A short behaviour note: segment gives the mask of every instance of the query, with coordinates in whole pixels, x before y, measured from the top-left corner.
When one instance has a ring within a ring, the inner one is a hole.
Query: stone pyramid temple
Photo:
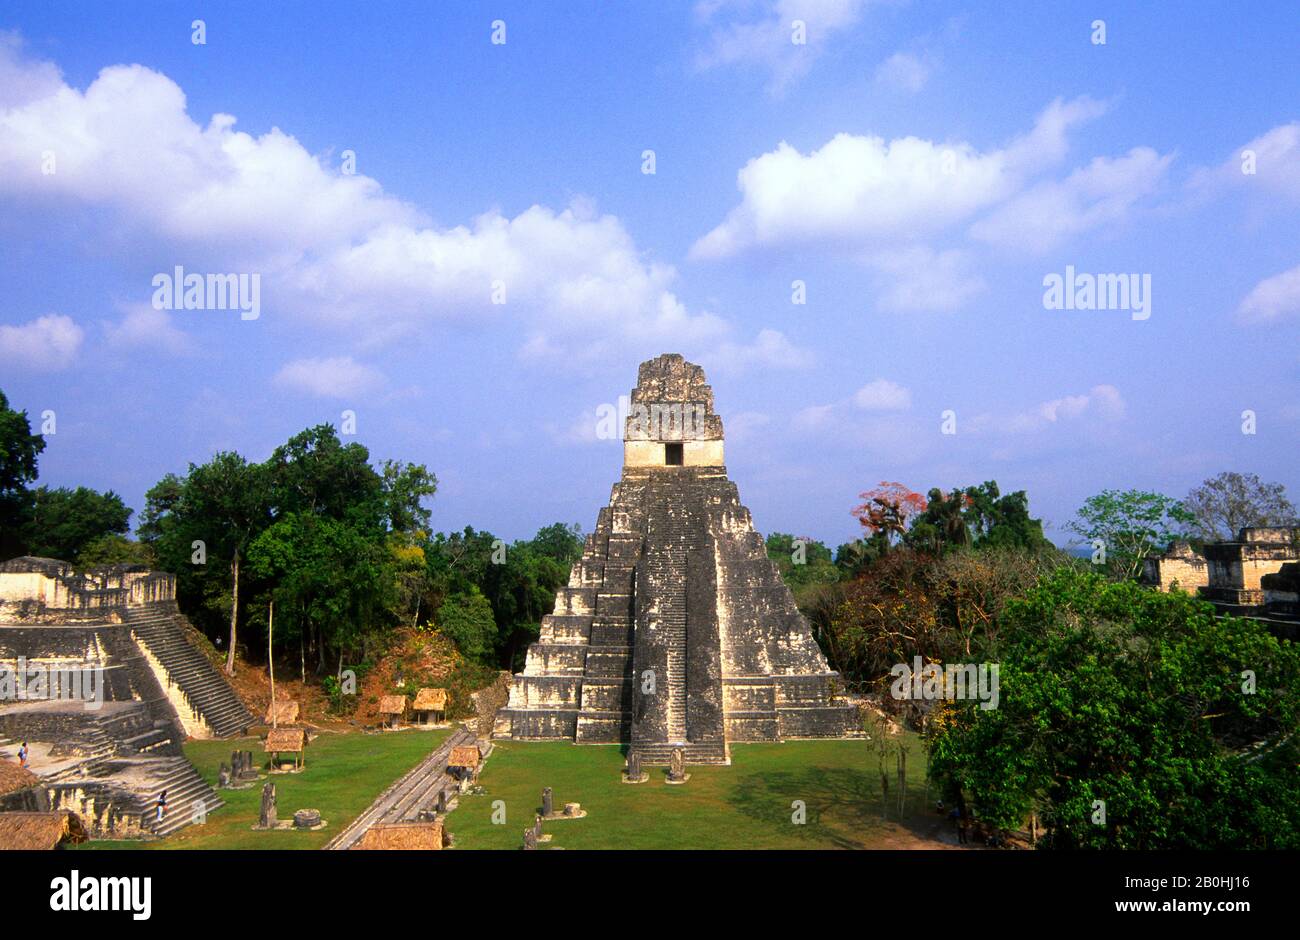
[[[626,420],[623,471],[565,587],[558,592],[554,612],[543,619],[539,641],[530,647],[524,672],[515,676],[508,704],[498,714],[495,736],[529,740],[568,739],[580,744],[629,744],[644,763],[667,763],[673,749],[681,747],[688,763],[728,763],[730,743],[844,736],[856,729],[856,708],[840,699],[841,687],[776,568],[725,470],[723,427],[702,369],[674,353],[642,363]]]

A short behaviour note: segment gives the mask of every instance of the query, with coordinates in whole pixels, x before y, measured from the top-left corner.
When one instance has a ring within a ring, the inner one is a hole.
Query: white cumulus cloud
[[[51,314],[36,318],[20,325],[0,325],[0,360],[8,366],[36,371],[53,371],[65,368],[73,362],[84,338],[84,331],[71,317],[61,314]]]
[[[907,388],[887,379],[879,378],[861,387],[853,396],[853,403],[858,408],[871,411],[896,411],[908,409],[911,404],[911,393]]]
[[[373,368],[356,362],[349,356],[322,358],[303,358],[291,361],[281,368],[274,378],[274,383],[278,386],[315,397],[346,399],[375,392],[384,385],[384,376]]]
[[[1277,126],[1243,144],[1220,164],[1211,168],[1202,168],[1192,176],[1188,186],[1195,192],[1210,194],[1228,189],[1247,191],[1254,190],[1266,196],[1280,195],[1290,202],[1300,202],[1300,121]]]
[[[1252,323],[1267,322],[1286,317],[1300,314],[1300,265],[1265,279],[1255,286],[1239,305],[1237,310],[1238,318],[1244,322]]]
[[[805,155],[784,141],[774,150],[750,160],[737,174],[742,200],[717,227],[697,241],[692,250],[693,258],[725,258],[752,247],[827,242],[879,245],[901,238],[910,240],[942,230],[1000,202],[1019,190],[1028,176],[1064,158],[1069,129],[1104,112],[1105,106],[1085,97],[1068,102],[1056,101],[1040,114],[1032,131],[1000,149],[983,153],[966,142],[943,143],[909,136],[886,141],[882,138],[839,133],[819,149]]]
[[[346,331],[359,348],[372,348],[413,334],[434,321],[508,321],[530,349],[551,348],[593,357],[669,335],[680,343],[735,341],[731,324],[715,314],[688,310],[673,293],[674,267],[648,259],[618,218],[597,212],[588,199],[558,210],[535,204],[512,217],[492,208],[465,224],[440,226],[363,174],[347,175],[278,127],[256,136],[236,130],[234,116],[216,113],[204,124],[190,116],[184,91],[166,75],[139,65],[109,65],[84,90],[69,86],[51,65],[25,59],[15,40],[0,41],[0,75],[9,85],[0,95],[0,206],[8,197],[46,204],[59,213],[89,207],[111,222],[123,251],[155,258],[165,272],[184,258],[186,269],[260,274],[268,306],[306,322],[321,322]],[[43,174],[41,156],[48,150],[55,159],[55,173]]]
[[[1126,412],[1126,405],[1118,389],[1113,385],[1099,384],[1083,394],[1072,395],[1046,401],[1029,410],[1016,415],[1004,424],[1007,430],[1017,433],[1035,432],[1087,416],[1107,423],[1122,419]]]

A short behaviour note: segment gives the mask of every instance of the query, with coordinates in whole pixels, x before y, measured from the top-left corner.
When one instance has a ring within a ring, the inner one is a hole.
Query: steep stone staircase
[[[133,636],[163,667],[172,683],[179,688],[185,700],[202,718],[218,737],[229,737],[241,734],[253,723],[253,718],[221,674],[185,635],[179,621],[181,615],[173,602],[161,602],[140,607],[128,608],[124,618]]]
[[[645,562],[649,586],[658,599],[657,621],[664,637],[667,662],[667,742],[636,742],[634,748],[642,762],[648,764],[669,764],[674,749],[680,748],[687,764],[728,764],[729,756],[725,742],[692,742],[687,740],[688,679],[687,604],[687,562],[692,553],[705,550],[700,541],[701,527],[692,516],[703,509],[704,499],[695,469],[672,470],[673,479],[654,479],[651,498],[659,507],[648,521]]]
[[[658,600],[658,626],[665,638],[667,665],[667,731],[670,742],[686,742],[687,681],[686,674],[687,637],[686,584],[686,563],[689,547],[690,519],[688,509],[673,487],[664,487],[662,492],[654,494],[664,502],[666,510],[653,516],[648,540],[650,549],[645,556],[649,583]]]
[[[222,806],[224,802],[190,762],[183,757],[147,758],[150,763],[150,790],[140,793],[137,804],[141,813],[141,827],[158,837],[165,837],[193,823]],[[157,796],[165,790],[167,794],[167,808],[162,823],[157,822],[156,804]],[[203,812],[197,812],[201,803]]]

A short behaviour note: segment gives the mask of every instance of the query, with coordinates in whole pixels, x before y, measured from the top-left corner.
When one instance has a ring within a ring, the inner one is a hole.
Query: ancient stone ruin
[[[1205,558],[1186,541],[1176,541],[1170,544],[1166,553],[1144,560],[1143,580],[1165,593],[1177,587],[1188,593],[1196,593],[1200,587],[1207,586],[1209,582],[1209,566]]]
[[[265,829],[275,829],[278,823],[277,800],[275,785],[268,781],[263,786],[260,807],[258,828]]]
[[[767,552],[725,470],[723,426],[701,368],[672,353],[641,364],[625,429],[623,473],[586,544],[528,656],[524,672],[514,677],[508,704],[497,716],[495,736],[522,739],[570,739],[580,744],[628,742],[641,763],[667,764],[673,748],[681,748],[687,763],[729,763],[729,742],[843,736],[856,728],[856,710],[839,699],[839,675],[831,670]]]
[[[1163,591],[1179,588],[1212,602],[1220,613],[1261,620],[1277,633],[1293,639],[1300,635],[1300,612],[1294,599],[1294,571],[1300,561],[1300,529],[1287,527],[1247,527],[1240,530],[1236,539],[1208,543],[1200,554],[1185,542],[1174,542],[1162,556],[1149,559],[1144,563],[1143,581]]]
[[[93,837],[168,836],[223,804],[184,756],[180,744],[187,737],[211,738],[241,734],[253,720],[224,679],[188,637],[194,632],[175,604],[175,577],[139,566],[109,566],[77,572],[65,561],[23,556],[0,564],[0,675],[28,678],[7,688],[0,680],[0,760],[13,760],[20,741],[28,741],[33,769],[54,810],[72,810]],[[165,790],[169,807],[162,822],[156,819],[155,803]]]
[[[1250,614],[1265,603],[1262,577],[1279,571],[1285,563],[1300,560],[1300,530],[1283,527],[1249,527],[1241,530],[1237,540],[1207,544],[1203,553],[1209,565],[1209,582],[1199,592],[1226,612]]]

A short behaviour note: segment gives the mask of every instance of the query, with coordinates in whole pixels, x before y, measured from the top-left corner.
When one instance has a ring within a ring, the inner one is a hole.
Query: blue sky
[[[372,455],[424,462],[440,477],[433,520],[443,531],[469,524],[517,539],[556,519],[591,526],[621,468],[621,447],[595,436],[596,409],[628,392],[642,359],[676,350],[706,368],[728,434],[728,468],[761,531],[788,531],[839,543],[855,536],[855,495],[885,479],[924,489],[997,480],[1004,490],[1024,488],[1055,539],[1084,498],[1106,487],[1148,487],[1177,496],[1222,469],[1256,472],[1300,495],[1300,131],[1295,60],[1300,20],[1291,4],[980,4],[838,0],[707,0],[697,3],[80,4],[43,1],[0,7],[0,379],[14,405],[58,420],[41,465],[43,483],[117,489],[137,511],[155,480],[225,448],[260,459],[297,429],[351,412]],[[261,312],[155,309],[152,278],[180,264],[190,272],[259,274]],[[1067,272],[1150,276],[1150,311],[1045,309],[1044,278]],[[940,433],[945,410],[956,414],[956,434]],[[791,303],[793,282],[805,284],[806,304]],[[206,42],[194,44],[192,20],[203,19]]]

